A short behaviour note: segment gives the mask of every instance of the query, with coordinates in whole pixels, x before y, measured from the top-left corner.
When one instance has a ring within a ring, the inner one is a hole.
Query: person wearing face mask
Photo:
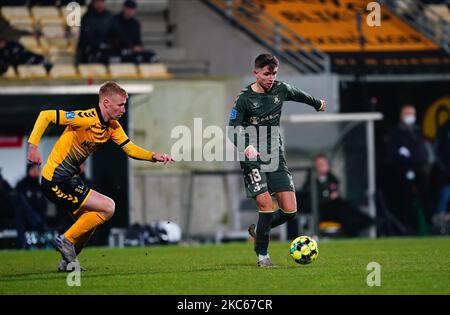
[[[417,124],[416,111],[413,105],[407,104],[401,108],[400,115],[400,120],[397,126],[390,131],[388,135],[387,148],[387,160],[389,181],[389,188],[387,189],[388,205],[393,214],[404,226],[408,234],[424,233],[426,229],[424,226],[424,206],[426,183],[427,179],[426,172],[426,168],[428,164],[428,158],[426,146],[421,136],[419,128]]]

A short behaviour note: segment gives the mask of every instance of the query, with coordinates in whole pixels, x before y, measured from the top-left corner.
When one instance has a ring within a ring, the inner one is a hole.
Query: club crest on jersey
[[[280,100],[278,96],[278,95],[274,97],[274,103],[278,105],[279,103],[280,105]]]
[[[237,110],[234,108],[232,108],[230,115],[230,119],[232,120],[236,119],[237,115]]]
[[[250,117],[250,123],[254,125],[257,125],[258,124],[260,120],[259,117],[252,116],[254,117]]]
[[[66,119],[70,120],[68,119],[74,119],[76,115],[75,116],[75,112],[67,112],[65,113]]]

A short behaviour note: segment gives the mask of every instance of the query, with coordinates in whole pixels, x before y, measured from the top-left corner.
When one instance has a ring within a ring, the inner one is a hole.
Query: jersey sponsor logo
[[[279,114],[272,114],[274,115],[269,115],[260,119],[259,122],[263,123],[264,122],[275,119],[279,117]]]
[[[230,115],[230,119],[232,120],[236,119],[237,115],[237,110],[234,108],[232,108]]]
[[[76,115],[75,112],[66,112],[65,115],[67,120],[74,119]]]

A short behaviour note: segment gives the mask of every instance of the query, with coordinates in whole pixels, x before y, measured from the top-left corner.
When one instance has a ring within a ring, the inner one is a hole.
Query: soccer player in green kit
[[[278,71],[279,61],[275,56],[268,54],[261,54],[256,58],[253,73],[256,81],[242,90],[238,96],[232,109],[230,117],[228,136],[237,147],[245,184],[247,197],[255,199],[259,212],[259,217],[257,225],[253,224],[249,225],[249,233],[255,240],[255,251],[258,256],[258,267],[273,267],[268,252],[270,230],[294,218],[297,213],[297,204],[293,181],[284,156],[284,148],[279,130],[282,107],[284,101],[294,101],[304,103],[314,107],[316,111],[325,111],[326,107],[325,101],[316,99],[308,94],[286,83],[275,80]],[[275,195],[280,209],[273,211],[271,194]]]

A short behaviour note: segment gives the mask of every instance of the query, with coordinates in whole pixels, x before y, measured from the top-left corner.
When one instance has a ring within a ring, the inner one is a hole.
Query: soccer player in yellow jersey
[[[115,210],[115,204],[112,199],[88,187],[78,176],[80,164],[102,144],[111,139],[131,158],[167,164],[174,162],[171,156],[146,150],[136,145],[129,139],[117,120],[126,112],[125,106],[128,96],[127,92],[115,82],[106,82],[99,89],[99,103],[96,107],[86,110],[67,111],[61,110],[45,110],[40,112],[28,141],[28,161],[32,163],[41,164],[42,160],[38,147],[41,138],[50,122],[67,126],[53,148],[43,168],[41,185],[43,192],[48,199],[71,212],[75,222],[65,233],[57,237],[55,241],[55,248],[63,255],[58,270],[67,271],[69,262],[75,267],[78,263],[77,256],[97,227],[111,218]]]

